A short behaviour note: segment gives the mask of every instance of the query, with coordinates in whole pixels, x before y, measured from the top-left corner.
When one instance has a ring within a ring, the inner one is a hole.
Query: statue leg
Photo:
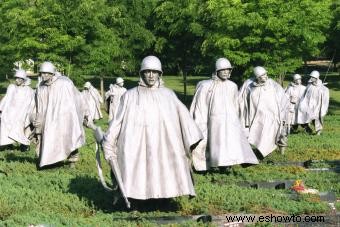
[[[279,140],[278,138],[277,144],[279,148],[280,153],[283,155],[285,152],[285,150],[288,145],[288,134],[289,128],[288,124],[284,124],[286,125],[283,125],[281,130],[280,133]]]
[[[71,152],[70,157],[69,155],[68,160],[70,163],[70,167],[74,168],[75,167],[75,163],[79,160],[79,152],[77,148],[75,151]]]
[[[319,119],[316,119],[314,122],[314,124],[317,136],[318,135],[320,135],[323,128],[322,123]]]
[[[304,129],[306,133],[311,134],[313,133],[313,131],[310,127],[309,124],[304,124],[302,125],[301,125]]]

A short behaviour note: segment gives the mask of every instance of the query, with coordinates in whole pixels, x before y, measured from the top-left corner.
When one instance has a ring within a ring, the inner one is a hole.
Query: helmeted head
[[[117,77],[116,80],[116,84],[122,87],[124,84],[124,79],[120,77]]]
[[[231,64],[229,60],[225,58],[218,58],[215,64],[215,70],[216,74],[221,80],[225,80],[229,78],[231,74],[232,68]]]
[[[267,70],[264,67],[260,66],[256,66],[253,70],[255,76],[258,83],[264,83],[266,82],[268,78],[267,74]]]
[[[19,69],[18,71],[17,69],[14,76],[16,80],[16,84],[19,86],[25,83],[25,82],[28,78],[27,77],[26,71],[22,69]]]
[[[90,82],[86,82],[84,85],[84,88],[89,89],[91,87],[91,83]]]
[[[315,70],[310,73],[310,78],[309,82],[315,85],[316,85],[319,79],[320,75],[321,74],[317,71]]]
[[[260,66],[256,66],[253,70],[255,77],[257,78],[266,74],[267,74],[267,71],[264,67]]]
[[[223,69],[232,69],[233,67],[231,65],[230,61],[228,59],[224,58],[221,58],[217,59],[217,60],[215,64],[215,70],[216,72]]]
[[[310,73],[310,77],[314,78],[319,79],[320,75],[321,74],[317,71],[315,70]]]
[[[163,74],[162,67],[160,60],[155,56],[146,56],[142,61],[140,71],[141,72],[145,70],[153,70],[157,71]]]
[[[40,67],[39,72],[40,73],[46,73],[55,74],[56,70],[55,66],[50,62],[46,61],[47,62],[43,62]]]
[[[163,74],[162,67],[160,60],[157,57],[153,56],[146,56],[142,61],[140,70],[140,74],[144,82],[148,87],[152,87],[153,86],[159,81],[159,77]]]
[[[43,62],[40,67],[39,72],[41,76],[43,81],[46,82],[51,80],[54,75],[56,71],[56,69],[54,65],[50,62],[46,61],[47,62]]]
[[[300,74],[294,74],[293,77],[294,82],[295,81],[302,78]]]
[[[27,79],[27,74],[25,70],[21,69],[17,70],[16,71],[14,77],[17,78],[21,78],[25,80]]]
[[[300,74],[295,74],[294,73],[293,78],[294,83],[299,85],[300,83],[301,85],[301,78],[302,78]]]

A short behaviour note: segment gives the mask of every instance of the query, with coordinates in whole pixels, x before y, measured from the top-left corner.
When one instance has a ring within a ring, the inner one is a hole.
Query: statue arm
[[[116,144],[120,133],[123,121],[126,111],[127,107],[128,99],[127,95],[124,95],[121,97],[121,101],[116,112],[114,117],[110,122],[109,127],[107,131],[104,136],[102,144],[103,145],[104,155],[106,160],[108,161],[111,159],[116,159],[117,155],[117,148]]]

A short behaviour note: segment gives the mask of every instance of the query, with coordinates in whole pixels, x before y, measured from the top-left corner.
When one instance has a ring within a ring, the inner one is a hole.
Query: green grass
[[[323,191],[334,191],[340,198],[340,188],[339,173],[331,172],[312,172],[296,166],[274,166],[270,162],[317,160],[325,160],[320,167],[328,167],[327,160],[340,160],[340,109],[340,87],[338,76],[333,74],[328,79],[331,90],[331,97],[330,114],[326,117],[324,133],[320,136],[310,136],[301,131],[289,137],[289,146],[284,157],[275,151],[262,161],[260,165],[243,168],[239,166],[234,166],[229,174],[222,174],[215,172],[211,172],[205,175],[195,174],[195,188],[197,196],[191,199],[184,197],[169,200],[155,201],[133,201],[134,211],[126,211],[122,202],[115,206],[111,203],[113,196],[102,188],[98,180],[94,152],[95,144],[91,131],[86,128],[87,144],[80,149],[81,159],[74,170],[67,165],[40,171],[36,170],[36,159],[33,147],[30,152],[22,153],[17,149],[13,151],[5,150],[0,152],[0,226],[23,226],[43,224],[50,226],[152,226],[157,224],[147,219],[151,217],[182,215],[240,213],[310,214],[326,213],[330,211],[328,204],[320,201],[314,196],[308,196],[292,197],[290,190],[255,189],[239,186],[240,182],[302,179],[306,186]],[[174,90],[183,101],[183,83],[180,77],[164,76],[165,84]],[[188,94],[186,103],[190,104],[196,83],[205,77],[188,77]],[[126,86],[131,87],[136,84],[137,78],[126,78]],[[2,82],[0,86],[1,94],[5,93],[8,82]],[[103,128],[107,127],[105,114],[105,119],[98,122]],[[181,225],[190,226],[197,226],[195,222],[189,221]],[[109,181],[108,166],[104,165],[107,181]],[[106,88],[111,81],[105,79]],[[100,81],[92,81],[95,86]],[[336,206],[339,211],[340,206],[337,202]]]

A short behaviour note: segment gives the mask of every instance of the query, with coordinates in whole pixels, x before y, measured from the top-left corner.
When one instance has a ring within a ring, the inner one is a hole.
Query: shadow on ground
[[[15,151],[17,152],[13,152],[5,154],[5,158],[4,156],[6,162],[17,162],[24,163],[26,162],[30,163],[35,164],[37,160],[35,159],[37,158],[26,156],[22,156],[22,153],[19,151]]]
[[[127,209],[125,204],[123,200],[121,199],[118,200],[117,204],[113,205],[114,196],[114,192],[105,191],[99,181],[96,177],[86,176],[78,176],[71,180],[69,187],[69,192],[77,195],[81,199],[87,201],[88,205],[107,213],[121,211],[129,212],[133,211],[146,212],[158,211],[163,212],[173,212],[178,210],[179,208],[178,204],[172,199],[161,199],[139,200],[129,199],[131,205],[131,209]]]

